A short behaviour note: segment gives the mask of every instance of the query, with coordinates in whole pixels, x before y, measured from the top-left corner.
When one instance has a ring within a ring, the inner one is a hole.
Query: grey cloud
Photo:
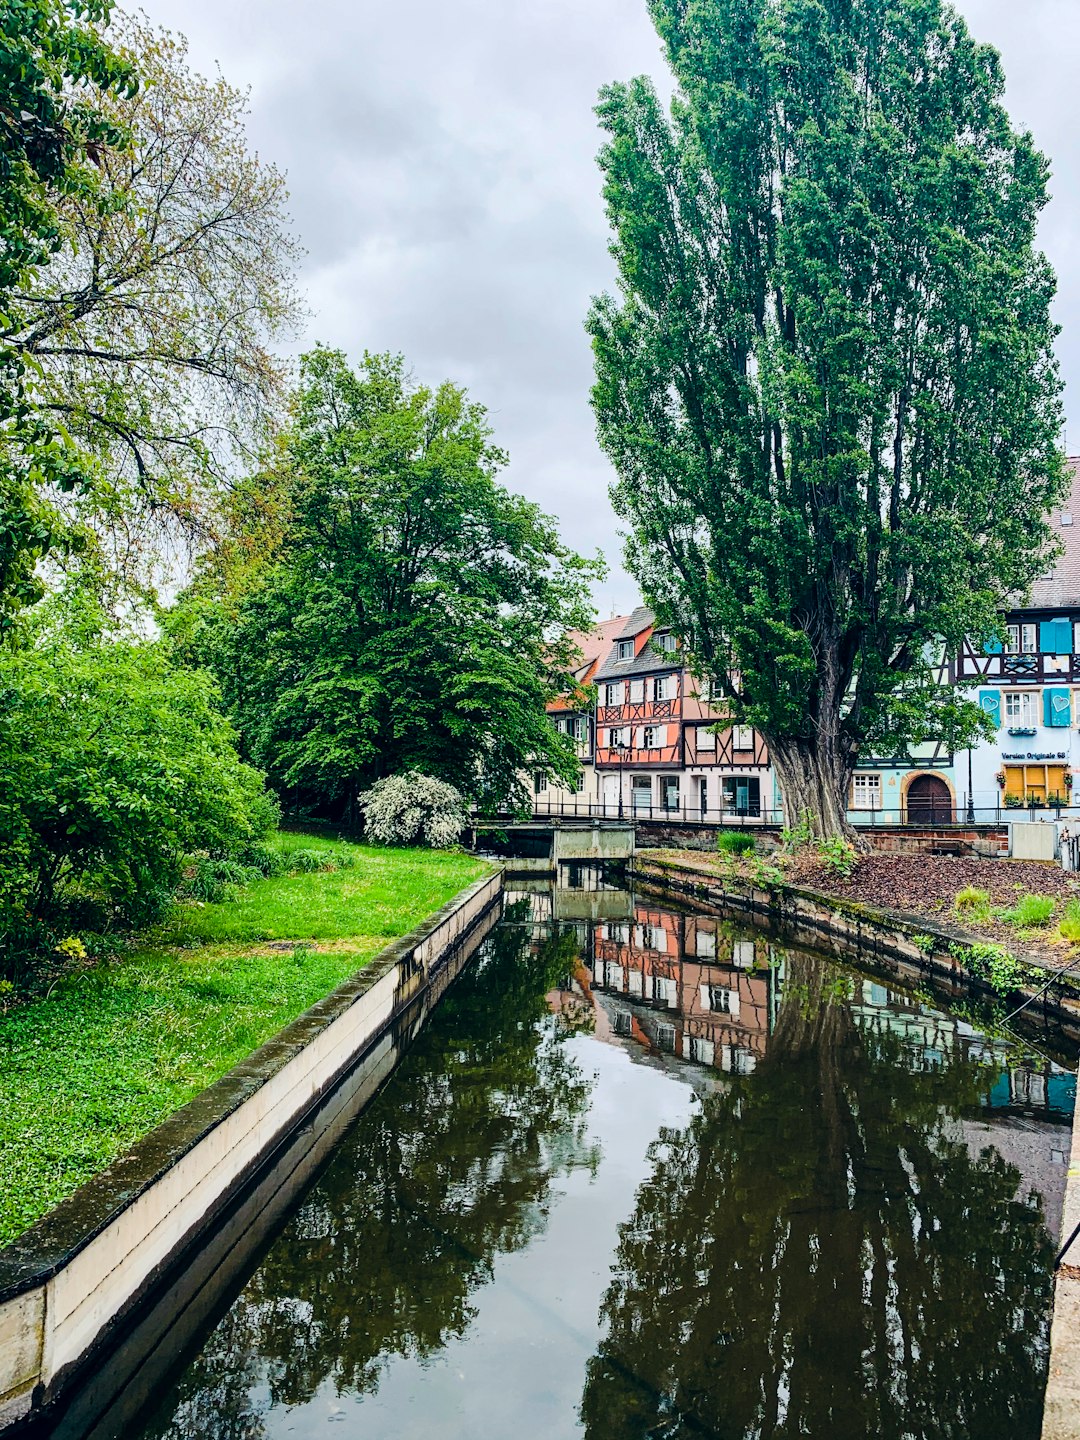
[[[456,0],[400,0],[397,4],[280,0],[142,0],[153,20],[189,35],[194,63],[252,87],[251,139],[261,153],[288,170],[298,231],[309,252],[303,279],[314,315],[305,343],[320,339],[357,354],[365,348],[401,350],[425,381],[454,377],[488,406],[512,465],[505,479],[559,517],[565,538],[586,552],[602,547],[615,564],[612,579],[597,596],[602,612],[631,607],[636,589],[617,566],[619,546],[607,495],[610,470],[596,443],[587,397],[592,367],[582,322],[590,295],[611,285],[611,271],[595,156],[601,140],[592,111],[600,85],[646,71],[668,86],[644,0]],[[1054,197],[1042,234],[1060,280],[1061,360],[1067,381],[1080,381],[1080,284],[1076,283],[1077,167],[1072,89],[1080,58],[1080,6],[1073,0],[961,0],[974,32],[1003,51],[1011,110],[1054,161]],[[1070,446],[1080,450],[1080,415]]]

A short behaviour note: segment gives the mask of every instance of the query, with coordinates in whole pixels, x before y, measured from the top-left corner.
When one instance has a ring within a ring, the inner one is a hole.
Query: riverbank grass
[[[61,979],[48,997],[0,1017],[0,1245],[7,1243],[146,1133],[354,973],[393,939],[405,934],[490,868],[468,855],[425,851],[385,850],[283,833],[275,843],[286,852],[301,848],[343,857],[347,868],[258,880],[222,903],[178,905],[172,919],[120,959]]]

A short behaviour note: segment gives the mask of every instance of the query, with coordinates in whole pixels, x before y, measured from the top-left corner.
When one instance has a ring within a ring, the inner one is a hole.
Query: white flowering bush
[[[415,771],[406,772],[380,780],[358,796],[358,806],[363,813],[366,837],[378,843],[390,845],[425,845],[431,848],[450,848],[458,842],[468,820],[467,804],[461,793],[452,785]]]

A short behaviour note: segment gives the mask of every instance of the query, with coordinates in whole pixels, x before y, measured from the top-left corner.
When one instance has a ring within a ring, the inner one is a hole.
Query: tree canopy
[[[434,389],[415,383],[398,355],[367,355],[354,371],[341,353],[320,348],[305,357],[277,474],[266,478],[279,500],[260,509],[255,534],[271,535],[270,557],[259,561],[260,541],[227,549],[224,566],[214,557],[168,623],[177,643],[216,671],[247,753],[291,803],[340,815],[373,781],[411,769],[450,783],[471,800],[501,802],[524,797],[523,776],[538,768],[571,782],[578,772],[573,743],[555,731],[543,706],[566,686],[574,652],[567,632],[588,624],[587,584],[598,568],[562,547],[551,519],[495,482],[506,457],[493,445],[486,411],[452,383]]]
[[[292,275],[299,248],[289,235],[283,175],[248,150],[244,128],[247,96],[219,76],[209,79],[189,70],[185,42],[136,18],[119,16],[109,33],[138,69],[139,88],[112,89],[100,96],[101,117],[118,142],[98,148],[94,187],[67,187],[57,202],[51,263],[29,269],[7,304],[0,341],[36,368],[35,403],[43,422],[71,437],[94,483],[64,509],[103,550],[105,569],[128,587],[147,583],[179,540],[203,540],[214,531],[223,493],[262,451],[284,395],[285,366],[272,344],[290,332],[300,314]]]
[[[101,38],[112,8],[107,0],[0,0],[0,285],[0,630],[8,628],[14,611],[43,593],[36,566],[54,542],[57,518],[46,494],[49,488],[70,491],[86,479],[76,447],[43,418],[33,399],[37,372],[19,348],[3,336],[16,293],[36,267],[46,264],[62,245],[61,205],[75,200],[100,215],[99,169],[104,149],[124,139],[105,106],[109,97],[136,93],[136,80],[130,64]]]
[[[929,737],[962,745],[979,727],[976,707],[937,686],[932,663],[943,647],[996,632],[1001,603],[1030,584],[1047,562],[1047,512],[1062,492],[1060,384],[1053,354],[1053,275],[1034,238],[1047,193],[1047,165],[1028,135],[1015,132],[1002,105],[1003,75],[996,52],[975,42],[957,12],[939,0],[650,0],[679,90],[668,115],[644,78],[604,90],[598,112],[609,137],[600,158],[620,295],[597,298],[588,319],[597,363],[593,400],[601,441],[618,471],[612,499],[629,526],[628,563],[652,603],[726,692],[733,713],[766,735],[790,820],[807,818],[821,834],[842,830],[850,774],[860,754],[894,755]]]

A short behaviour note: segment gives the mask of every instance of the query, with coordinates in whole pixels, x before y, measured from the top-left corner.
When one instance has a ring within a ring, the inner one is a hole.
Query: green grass
[[[133,955],[61,981],[49,997],[0,1017],[0,1245],[11,1239],[178,1108],[370,960],[390,939],[406,933],[488,868],[467,855],[357,847],[304,835],[282,835],[277,842],[285,849],[345,850],[354,863],[345,870],[260,879],[227,903],[179,906],[172,922],[147,936]],[[269,950],[265,942],[301,941],[299,949]]]
[[[974,887],[968,886],[958,892],[954,902],[956,911],[965,918],[976,921],[988,918],[990,911],[990,897],[987,891]]]
[[[1070,899],[1066,906],[1060,924],[1060,932],[1064,939],[1075,944],[1080,942],[1080,900]]]
[[[731,830],[720,830],[717,839],[717,851],[738,855],[754,852],[755,847],[755,841],[753,836],[743,831]]]
[[[1053,898],[1034,894],[1029,894],[1021,897],[1012,909],[1000,912],[1000,919],[1021,929],[1040,928],[1048,924],[1054,912],[1055,902]]]

